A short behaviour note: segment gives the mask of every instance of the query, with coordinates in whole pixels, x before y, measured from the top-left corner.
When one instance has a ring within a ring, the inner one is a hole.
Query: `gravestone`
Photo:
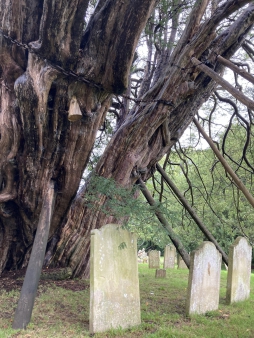
[[[138,254],[138,263],[147,263],[148,261],[148,257],[147,253],[146,253],[144,248],[141,250],[139,250],[137,256]]]
[[[230,303],[242,301],[248,299],[250,295],[250,286],[251,268],[252,252],[252,248],[244,237],[238,237],[235,241],[230,247],[229,252],[229,261],[228,268],[227,285],[226,300],[227,304],[232,304]]]
[[[158,269],[160,268],[160,251],[155,250],[151,250],[149,253],[149,268],[153,268]]]
[[[220,282],[221,260],[221,255],[212,242],[204,242],[197,250],[191,252],[190,259],[190,268],[188,284],[186,311],[187,315],[194,314],[201,314],[218,309],[219,301]]]
[[[166,269],[156,269],[155,277],[158,278],[166,278]]]
[[[164,262],[163,267],[164,269],[171,268],[175,268],[175,261],[176,251],[175,247],[167,245],[164,250]]]
[[[108,224],[97,230],[91,230],[91,237],[90,272],[90,310],[89,327],[90,333],[103,332],[113,328],[123,327],[123,329],[141,324],[140,309],[140,302],[138,272],[137,255],[137,240],[136,235],[126,230],[122,229],[116,224]]]
[[[178,253],[177,260],[178,269],[188,269],[187,265],[186,264],[180,255]]]

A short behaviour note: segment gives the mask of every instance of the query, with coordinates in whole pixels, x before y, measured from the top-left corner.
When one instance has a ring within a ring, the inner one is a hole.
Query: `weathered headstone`
[[[164,250],[164,262],[163,267],[164,269],[171,268],[175,268],[175,261],[176,251],[175,247],[167,245]]]
[[[177,263],[178,269],[186,269],[188,268],[186,264],[180,255],[178,253],[177,259]]]
[[[238,237],[235,241],[230,247],[229,252],[229,259],[228,270],[227,283],[226,302],[229,304],[236,302],[242,301],[248,299],[250,295],[250,284],[251,270],[252,248],[244,237]]]
[[[90,323],[89,325],[90,333],[103,332],[113,328],[121,327],[126,328],[141,324],[140,309],[140,302],[138,272],[137,255],[137,242],[136,235],[126,230],[122,229],[116,224],[108,224],[97,230],[91,230],[91,237],[90,274]]]
[[[139,250],[137,256],[138,254],[138,263],[147,263],[148,261],[148,257],[147,253],[146,253],[144,248],[141,250]]]
[[[160,251],[155,250],[151,250],[149,253],[149,268],[153,268],[158,269],[160,268]]]
[[[166,269],[156,269],[155,277],[158,278],[166,278]]]
[[[197,250],[191,252],[190,259],[190,267],[187,296],[186,310],[187,315],[194,314],[201,314],[218,309],[219,301],[220,282],[221,260],[221,254],[217,250],[215,246],[212,242],[204,242]]]

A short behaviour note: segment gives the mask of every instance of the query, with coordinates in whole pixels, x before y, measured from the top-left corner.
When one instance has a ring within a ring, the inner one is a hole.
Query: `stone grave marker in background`
[[[140,301],[137,256],[137,240],[136,235],[126,230],[122,229],[116,224],[108,224],[97,230],[91,230],[91,237],[90,272],[90,310],[89,327],[90,333],[103,332],[113,328],[121,327],[126,328],[141,324],[140,307]]]
[[[178,269],[188,269],[188,268],[181,256],[178,254],[177,257],[177,263]]]
[[[138,263],[147,263],[148,261],[148,257],[147,253],[146,253],[144,248],[141,250],[139,250],[137,256],[138,254]]]
[[[220,282],[221,262],[221,255],[218,251],[213,243],[206,241],[196,250],[191,252],[190,259],[190,268],[188,284],[186,311],[187,315],[194,314],[201,314],[218,309],[219,301]]]
[[[155,277],[158,278],[166,278],[166,269],[156,269]]]
[[[226,301],[229,305],[234,302],[242,301],[248,299],[250,295],[250,286],[251,268],[252,252],[252,248],[244,237],[238,237],[235,241],[230,247],[229,252],[229,260],[228,269],[227,284]]]
[[[174,246],[171,246],[167,245],[164,250],[164,262],[163,267],[164,269],[171,268],[175,268],[175,262],[176,250]]]
[[[153,268],[158,269],[160,268],[160,251],[155,250],[151,250],[150,252],[149,250],[149,268]]]

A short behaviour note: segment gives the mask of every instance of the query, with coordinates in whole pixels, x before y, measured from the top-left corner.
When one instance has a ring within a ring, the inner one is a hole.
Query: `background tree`
[[[241,0],[237,2],[230,0],[216,6],[216,1],[162,1],[148,0],[116,2],[99,0],[91,17],[92,3],[87,0],[70,2],[63,0],[56,3],[48,0],[41,1],[9,2],[1,0],[1,57],[0,62],[1,66],[0,163],[0,200],[1,204],[0,227],[0,270],[26,266],[38,221],[47,184],[52,178],[59,187],[50,232],[50,240],[46,261],[53,266],[71,266],[75,275],[87,275],[89,270],[89,238],[90,230],[109,222],[120,222],[124,220],[99,210],[110,197],[99,194],[93,209],[88,206],[89,179],[75,197],[83,171],[88,163],[97,132],[104,123],[107,110],[112,105],[117,118],[115,132],[93,171],[98,176],[114,179],[115,183],[125,188],[131,188],[140,176],[145,181],[153,174],[156,162],[166,154],[180,137],[198,110],[214,91],[217,83],[192,63],[193,56],[222,75],[224,67],[217,60],[218,53],[228,60],[246,42],[245,37],[250,33],[254,20],[254,6],[252,1]],[[146,23],[146,29],[142,38],[146,39],[147,47],[146,63],[143,71],[135,70],[134,52]],[[72,99],[76,102],[77,111],[82,113],[82,119],[74,123],[68,120]]]

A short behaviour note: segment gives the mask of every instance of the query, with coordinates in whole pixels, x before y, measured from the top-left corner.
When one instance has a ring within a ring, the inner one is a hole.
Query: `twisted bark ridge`
[[[77,191],[83,171],[87,164],[97,132],[103,121],[109,106],[112,94],[121,92],[126,88],[128,74],[138,39],[156,0],[145,0],[120,2],[116,12],[113,0],[100,1],[85,30],[85,17],[89,0],[59,1],[43,0],[27,1],[15,0],[11,1],[1,0],[0,5],[0,71],[1,83],[0,90],[1,100],[0,123],[0,270],[20,267],[27,264],[42,205],[42,199],[48,182],[53,179],[57,185],[58,193],[50,233],[51,238],[57,231]],[[80,121],[72,123],[67,119],[70,100],[75,96],[78,102],[82,116]],[[87,81],[78,81],[77,75],[86,75]],[[62,71],[68,68],[69,76]],[[120,47],[121,53],[116,52]]]
[[[112,94],[121,94],[127,89],[130,69],[139,37],[156,4],[156,0],[128,0],[122,1],[100,0],[85,29],[84,19],[89,1],[85,0],[66,1],[38,0],[32,1],[0,0],[0,17],[2,24],[0,38],[1,109],[0,116],[0,270],[20,267],[27,264],[42,205],[42,197],[49,181],[53,179],[57,183],[58,191],[50,232],[51,244],[45,260],[53,266],[71,266],[75,276],[88,274],[89,262],[89,236],[91,229],[98,228],[107,222],[113,221],[112,217],[88,208],[85,200],[86,186],[76,195],[82,173],[87,164],[97,132],[103,122],[111,101]],[[198,68],[194,69],[191,59],[205,60],[220,75],[224,67],[216,61],[217,54],[227,59],[237,51],[254,22],[254,6],[252,1],[227,1],[215,10],[208,20],[202,19],[209,2],[197,0],[181,37],[170,56],[162,57],[156,76],[157,80],[142,96],[140,102],[131,108],[107,147],[95,170],[96,174],[108,178],[112,178],[123,187],[131,187],[140,176],[145,180],[149,178],[157,162],[172,146],[192,120],[193,116],[214,90],[215,82]],[[68,120],[68,109],[73,96],[77,99],[82,116],[81,120],[73,123]],[[243,9],[231,26],[217,34],[216,29],[223,20],[243,7]],[[26,44],[28,48],[21,47],[6,36]],[[98,206],[105,202],[105,197],[99,196],[97,202]]]

